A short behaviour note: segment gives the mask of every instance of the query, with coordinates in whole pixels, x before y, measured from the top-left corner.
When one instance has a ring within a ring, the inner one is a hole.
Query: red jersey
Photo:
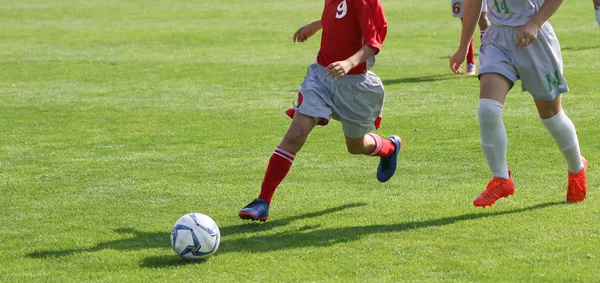
[[[333,62],[345,60],[353,55],[360,50],[363,45],[367,45],[376,49],[378,53],[387,33],[387,23],[383,8],[379,0],[325,0],[325,5],[321,20],[322,30],[321,46],[317,58],[317,62],[323,66],[327,66]],[[364,72],[367,68],[366,61],[349,71],[349,74],[356,74]]]

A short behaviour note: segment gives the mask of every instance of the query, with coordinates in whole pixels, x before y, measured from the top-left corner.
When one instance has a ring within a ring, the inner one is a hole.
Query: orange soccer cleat
[[[581,157],[584,167],[581,171],[577,173],[573,173],[569,172],[568,175],[567,202],[577,202],[582,201],[585,199],[587,191],[587,181],[586,172],[588,165],[587,160],[583,156]]]
[[[515,186],[511,176],[513,172],[509,171],[509,177],[510,178],[506,179],[495,177],[488,183],[486,190],[473,200],[473,205],[483,207],[493,205],[497,200],[503,197],[507,197],[513,195]]]

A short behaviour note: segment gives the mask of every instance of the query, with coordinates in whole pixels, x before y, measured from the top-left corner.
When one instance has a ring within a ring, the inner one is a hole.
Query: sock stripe
[[[277,151],[288,156],[293,159],[294,157],[295,159],[296,155],[280,147],[278,147],[274,150]]]
[[[283,158],[289,162],[289,163],[293,163],[293,159],[291,159],[288,157],[284,155],[279,153],[280,152],[274,152],[274,155],[277,155]]]
[[[285,159],[291,163],[293,163],[293,162],[295,158],[295,154],[294,154],[279,147],[277,147],[273,154],[277,155]]]
[[[375,143],[375,149],[369,154],[367,155],[371,156],[375,156],[380,150],[382,145],[382,142],[381,137],[380,137],[377,135],[369,133],[368,135],[372,137],[374,139]]]

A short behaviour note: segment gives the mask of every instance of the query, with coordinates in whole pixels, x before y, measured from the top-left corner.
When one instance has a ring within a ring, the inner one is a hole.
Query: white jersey
[[[453,17],[455,17],[462,18],[463,16],[464,0],[451,0],[451,8]],[[484,13],[488,12],[487,11],[487,2],[483,0],[481,12]]]
[[[544,2],[544,0],[485,0],[488,5],[488,17],[492,25],[501,26],[522,26],[530,19],[533,14],[540,10],[540,8]]]

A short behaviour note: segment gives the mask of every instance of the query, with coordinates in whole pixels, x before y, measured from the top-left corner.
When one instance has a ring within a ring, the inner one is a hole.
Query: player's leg
[[[315,118],[304,115],[296,111],[289,129],[282,141],[277,147],[270,158],[267,167],[261,187],[260,193],[258,197],[239,212],[239,217],[243,219],[266,221],[268,217],[269,207],[272,198],[277,188],[289,171],[293,163],[296,154],[303,146],[309,134],[316,124]]]
[[[534,100],[540,117],[543,124],[550,133],[567,163],[569,181],[567,195],[567,200],[571,202],[581,201],[585,199],[587,190],[587,182],[586,173],[587,161],[581,156],[577,133],[574,125],[570,118],[565,113],[562,108],[561,103],[562,95],[558,95],[554,100]]]
[[[480,132],[481,146],[489,168],[492,174],[492,179],[488,184],[485,191],[475,198],[473,202],[474,206],[491,206],[500,198],[514,194],[514,183],[507,165],[507,136],[502,117],[503,106],[508,92],[519,78],[519,74],[514,64],[515,58],[515,44],[510,39],[516,35],[514,30],[498,28],[490,25],[480,47],[480,98],[478,108],[478,115]]]
[[[306,141],[309,134],[315,125],[315,119],[300,113],[296,113],[289,129],[282,141],[275,150],[270,159],[267,168],[261,187],[261,191],[258,198],[264,198],[269,205],[273,195],[278,186],[288,173],[291,167],[296,155],[300,150]]]
[[[485,191],[476,198],[473,202],[475,206],[490,206],[494,204],[497,199],[514,194],[514,183],[511,176],[511,172],[508,170],[506,157],[507,145],[507,137],[502,118],[502,114],[503,106],[507,92],[511,89],[513,82],[502,75],[495,73],[483,73],[480,78],[480,98],[478,108],[478,112],[481,144],[489,169],[493,174],[493,178],[488,184]]]
[[[489,167],[494,177],[507,179],[509,177],[506,158],[507,138],[506,132],[502,118],[502,114],[505,98],[512,85],[512,82],[500,74],[492,73],[486,73],[481,76],[480,89],[480,96],[478,108],[478,112],[480,131],[481,145]]]
[[[595,10],[595,17],[598,24],[600,27],[600,0],[593,0],[593,2]]]
[[[561,51],[558,41],[550,24],[545,23],[540,29],[537,39],[525,48],[517,48],[517,55],[519,59],[516,64],[521,76],[523,89],[531,93],[535,100],[535,104],[543,124],[553,137],[568,166],[569,185],[567,195],[567,201],[583,201],[586,195],[587,183],[585,174],[586,161],[581,155],[576,130],[572,122],[562,109],[562,93],[568,92],[568,86],[563,74],[563,67]],[[538,66],[533,68],[530,66]]]
[[[395,172],[397,161],[397,155],[401,148],[401,140],[399,136],[394,136],[384,139],[371,131],[379,127],[385,94],[383,84],[378,76],[369,70],[363,75],[356,75],[346,76],[336,82],[334,97],[334,102],[336,106],[336,116],[342,124],[342,129],[344,133],[348,152],[355,154],[361,154],[380,157],[380,161],[377,172],[377,179],[381,182],[385,182],[391,178]]]
[[[584,169],[584,165],[581,158],[579,143],[575,127],[573,123],[563,110],[561,105],[562,95],[558,95],[554,100],[535,100],[535,102],[540,118],[546,129],[550,132],[559,148],[559,149],[567,162],[569,172],[573,173],[577,173]]]
[[[292,122],[286,134],[281,142],[270,157],[261,187],[260,193],[257,199],[250,203],[239,212],[239,218],[246,219],[266,221],[268,217],[269,208],[274,192],[285,177],[289,171],[295,158],[296,154],[303,146],[308,136],[317,123],[321,124],[320,121],[328,121],[331,116],[332,111],[326,99],[331,94],[323,91],[328,88],[321,84],[328,77],[326,69],[315,63],[308,67],[308,70],[303,82],[300,87],[298,95],[298,105],[295,106],[293,113]]]
[[[397,157],[402,145],[402,141],[400,137],[395,135],[391,136],[386,139],[384,139],[380,136],[374,133],[369,133],[359,138],[352,138],[345,135],[347,150],[353,154],[362,154],[372,156],[380,156],[380,162],[378,166],[377,179],[381,182],[385,182],[391,178],[394,174],[397,166]]]

